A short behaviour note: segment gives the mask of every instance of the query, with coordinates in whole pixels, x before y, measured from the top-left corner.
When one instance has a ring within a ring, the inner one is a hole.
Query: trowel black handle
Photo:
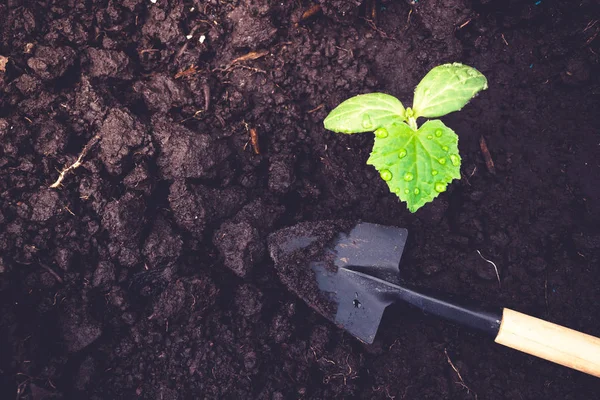
[[[446,319],[484,332],[491,335],[497,343],[600,378],[600,338],[580,332],[506,308],[496,311],[485,311],[476,306],[465,305],[438,295],[411,288],[404,287],[395,294],[397,300],[405,301],[426,312]]]
[[[499,308],[495,310],[489,309],[489,310],[477,305],[455,299],[432,292],[424,290],[402,286],[402,290],[394,294],[398,300],[408,303],[420,309],[429,314],[441,317],[445,319],[480,331],[494,337],[498,334],[500,328],[502,317],[502,310]]]

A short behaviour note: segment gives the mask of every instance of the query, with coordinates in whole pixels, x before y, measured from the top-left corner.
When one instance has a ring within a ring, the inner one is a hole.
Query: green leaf
[[[383,126],[389,125],[394,122],[400,122],[405,119],[404,115],[405,109],[401,102],[393,96],[382,93],[371,93],[369,94],[357,95],[343,102],[339,105],[325,118],[324,123],[325,128],[331,131],[350,134],[364,132],[371,132]]]
[[[421,81],[416,88],[415,92],[413,108],[417,117],[438,117],[462,109],[479,91],[487,89],[487,80],[483,74],[471,67],[458,63],[439,65],[432,69]]]
[[[446,190],[446,186],[454,179],[459,179],[461,159],[458,150],[458,137],[454,131],[446,126],[439,120],[431,120],[422,125],[416,132],[405,123],[394,123],[377,131],[373,148],[367,164],[372,165],[379,171],[381,177],[388,185],[391,192],[396,194],[402,201],[406,202],[409,210],[414,212]]]

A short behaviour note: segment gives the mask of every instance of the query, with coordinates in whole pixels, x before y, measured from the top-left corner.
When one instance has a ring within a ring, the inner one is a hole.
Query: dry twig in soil
[[[250,128],[249,132],[250,136],[250,141],[255,154],[259,156],[260,152],[259,142],[257,130],[254,128]]]
[[[300,22],[303,22],[315,15],[321,11],[321,7],[319,4],[315,4],[305,11],[300,18]]]
[[[198,71],[197,67],[193,64],[191,64],[187,69],[180,71],[174,76],[174,79],[178,79],[184,77],[188,77],[198,73]]]
[[[6,70],[6,66],[8,62],[8,58],[0,55],[0,72],[5,72]]]
[[[252,51],[242,56],[238,57],[231,62],[230,65],[231,65],[244,61],[255,60],[259,58],[263,57],[269,53],[269,51],[267,50],[262,50],[258,51]]]
[[[366,14],[376,25],[377,21],[377,1],[375,0],[370,0],[367,4],[367,9]]]
[[[309,114],[313,113],[319,110],[324,107],[324,103],[323,103],[318,106],[306,112]]]
[[[495,174],[495,168],[494,163],[486,143],[485,139],[482,135],[480,138],[479,144],[480,142],[480,148],[482,153],[488,170],[491,174]]]

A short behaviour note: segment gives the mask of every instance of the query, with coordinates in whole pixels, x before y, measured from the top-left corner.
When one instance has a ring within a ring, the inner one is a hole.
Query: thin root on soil
[[[324,107],[324,103],[321,103],[320,105],[306,112],[309,114],[313,113],[323,108]]]
[[[443,349],[447,359],[447,361],[451,367],[457,375],[459,379],[459,382],[455,382],[460,385],[467,390],[468,393],[473,393],[475,399],[477,400],[478,398],[477,394],[465,384],[464,380],[461,375],[461,374],[454,364],[450,358],[448,354],[447,349]]]
[[[191,64],[187,69],[180,71],[174,76],[174,79],[178,79],[184,77],[188,77],[198,73],[198,71],[197,67],[193,64]]]
[[[67,173],[81,166],[85,157],[91,148],[99,141],[100,137],[95,135],[84,147],[82,151],[75,162],[69,166],[64,168],[60,173],[58,178],[53,184],[48,187],[53,188],[57,188],[61,186],[61,184],[65,177]]]
[[[483,256],[479,250],[476,250],[480,257],[485,261],[493,266],[497,278],[498,284],[499,282],[499,287],[501,287],[501,281],[499,275],[498,269],[496,265],[493,261],[487,259]]]

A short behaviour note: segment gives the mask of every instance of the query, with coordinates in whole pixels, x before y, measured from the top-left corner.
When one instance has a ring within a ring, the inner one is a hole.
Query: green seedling
[[[414,212],[446,190],[448,184],[455,179],[460,179],[461,158],[458,149],[458,135],[438,119],[428,120],[419,127],[416,120],[420,117],[436,118],[461,109],[480,91],[487,89],[487,80],[483,74],[471,67],[458,63],[436,66],[422,79],[415,89],[413,107],[404,108],[403,104],[395,97],[382,93],[372,93],[355,96],[339,104],[324,120],[325,128],[334,132],[350,134],[366,132],[375,132],[375,139],[373,148],[367,163],[374,166],[391,191],[407,204],[409,211]]]

